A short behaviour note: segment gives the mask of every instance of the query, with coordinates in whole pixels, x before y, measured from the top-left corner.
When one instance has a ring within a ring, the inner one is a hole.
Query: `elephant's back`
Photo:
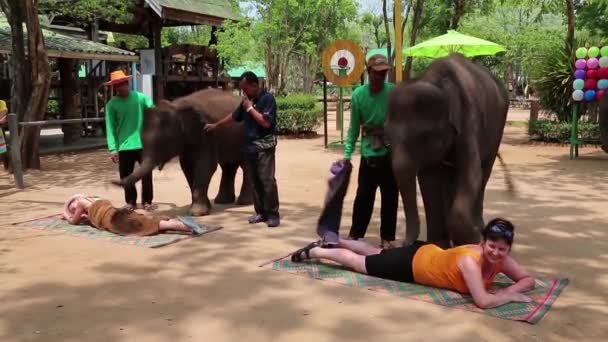
[[[241,99],[229,92],[218,89],[205,89],[177,99],[171,103],[179,110],[191,109],[201,116],[201,121],[205,123],[214,123],[233,113],[237,109],[241,102]]]

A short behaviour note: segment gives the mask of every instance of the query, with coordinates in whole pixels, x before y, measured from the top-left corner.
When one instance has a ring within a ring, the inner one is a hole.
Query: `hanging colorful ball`
[[[608,57],[601,57],[599,60],[599,66],[602,68],[608,67]]]
[[[588,90],[584,92],[584,97],[586,101],[591,102],[595,100],[596,95],[596,91],[594,90]]]
[[[574,78],[577,79],[584,79],[586,75],[585,70],[581,69],[577,69],[574,73]]]
[[[587,61],[587,65],[588,69],[594,69],[598,68],[599,64],[599,62],[597,58],[593,57],[594,58],[589,58]]]
[[[600,53],[600,49],[598,47],[594,46],[590,48],[589,49],[587,53],[589,57],[593,58],[598,57]]]
[[[600,53],[602,57],[608,57],[608,46],[605,46],[600,49]]]
[[[598,70],[596,69],[591,69],[586,72],[586,78],[589,79],[597,79],[598,74]]]
[[[572,97],[574,101],[579,101],[583,100],[584,96],[584,92],[581,90],[576,90],[572,92]]]
[[[576,70],[577,69],[585,69],[587,65],[587,61],[584,59],[577,59],[575,63]]]
[[[576,79],[573,83],[573,89],[576,90],[580,90],[584,89],[585,83],[585,81],[581,79]]]
[[[587,79],[585,82],[585,86],[584,86],[586,90],[593,90],[597,89],[597,81],[594,79]]]
[[[598,71],[598,78],[601,79],[608,79],[608,68],[600,68]]]
[[[605,94],[606,91],[604,90],[598,90],[596,93],[596,99],[597,101],[601,100],[601,99]]]
[[[597,88],[603,90],[608,89],[608,79],[600,79],[597,84]]]
[[[585,58],[587,55],[587,49],[585,47],[581,47],[577,49],[575,53],[576,57],[580,59]]]

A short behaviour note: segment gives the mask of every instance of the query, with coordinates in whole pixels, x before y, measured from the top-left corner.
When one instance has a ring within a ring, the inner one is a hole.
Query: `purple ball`
[[[575,65],[576,69],[585,69],[587,65],[587,63],[585,59],[578,59],[577,61],[576,59]]]
[[[574,78],[577,79],[585,79],[586,74],[585,71],[586,70],[578,69],[577,69],[574,74]]]

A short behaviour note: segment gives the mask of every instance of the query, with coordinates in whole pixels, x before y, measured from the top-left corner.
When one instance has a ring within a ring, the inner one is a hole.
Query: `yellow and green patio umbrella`
[[[449,30],[446,34],[433,38],[409,48],[404,49],[404,56],[436,58],[444,57],[454,52],[462,54],[466,57],[470,57],[488,55],[493,55],[499,52],[507,50],[503,46],[489,41],[466,35],[457,32],[453,30]]]

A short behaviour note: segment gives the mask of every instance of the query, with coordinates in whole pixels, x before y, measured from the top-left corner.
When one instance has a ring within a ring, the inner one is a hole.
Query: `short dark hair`
[[[241,75],[240,79],[250,84],[258,84],[259,86],[259,80],[257,76],[251,71],[246,71]]]
[[[494,218],[487,224],[481,232],[484,240],[489,240],[493,241],[500,240],[505,240],[510,247],[513,243],[514,237],[514,225],[509,221],[505,219],[499,218]]]

